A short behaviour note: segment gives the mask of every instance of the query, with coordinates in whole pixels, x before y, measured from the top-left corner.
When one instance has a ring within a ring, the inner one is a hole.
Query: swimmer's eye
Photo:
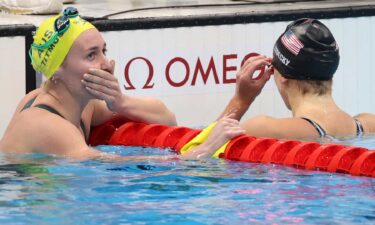
[[[90,61],[91,61],[95,59],[95,54],[97,53],[93,52],[91,52],[87,55],[87,59]]]

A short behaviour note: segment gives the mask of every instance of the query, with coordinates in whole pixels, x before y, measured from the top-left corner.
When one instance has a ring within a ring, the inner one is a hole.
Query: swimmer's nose
[[[103,60],[101,63],[101,69],[103,70],[111,73],[112,71],[112,66],[109,59],[105,56],[104,56],[102,60]]]

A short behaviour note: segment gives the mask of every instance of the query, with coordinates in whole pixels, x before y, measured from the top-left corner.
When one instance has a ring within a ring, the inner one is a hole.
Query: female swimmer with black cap
[[[122,160],[131,159],[131,157],[123,157],[104,153],[89,147],[86,143],[91,127],[101,124],[111,118],[115,112],[133,121],[172,125],[176,125],[175,115],[167,109],[163,103],[153,98],[127,96],[121,93],[117,78],[113,75],[114,69],[114,62],[106,57],[106,44],[98,30],[90,23],[82,19],[75,8],[69,7],[62,14],[44,21],[34,34],[34,41],[30,49],[29,53],[34,69],[44,75],[48,79],[42,87],[27,94],[20,102],[0,142],[0,150],[5,152],[18,153],[29,153],[36,152],[59,155],[73,159],[79,159],[98,158],[114,160]],[[226,116],[221,119],[218,124],[214,142],[207,143],[207,147],[219,146],[232,137],[244,132],[238,125],[238,121]],[[195,149],[194,154],[190,154],[192,159],[201,158],[206,148],[202,145]]]
[[[240,119],[260,92],[272,73],[272,69],[266,69],[263,76],[259,79],[252,79],[254,71],[265,65],[269,65],[271,61],[274,68],[274,78],[280,94],[287,108],[292,111],[292,118],[274,118],[267,116],[259,116],[249,119],[241,124],[248,134],[261,137],[290,138],[324,137],[359,136],[363,135],[363,128],[359,120],[355,119],[338,107],[332,97],[332,78],[339,64],[339,48],[330,30],[320,21],[313,19],[299,19],[288,25],[284,33],[279,37],[274,46],[272,59],[261,56],[250,58],[237,75],[236,91],[222,115],[233,112],[236,119]]]

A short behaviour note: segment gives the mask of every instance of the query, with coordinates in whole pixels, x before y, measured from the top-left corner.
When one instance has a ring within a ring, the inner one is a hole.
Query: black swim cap
[[[288,25],[285,31],[278,39],[275,44],[273,51],[273,66],[281,73],[283,77],[290,79],[305,80],[331,80],[338,67],[339,61],[339,48],[331,32],[324,24],[319,21],[314,19],[305,18],[303,19],[299,19]]]

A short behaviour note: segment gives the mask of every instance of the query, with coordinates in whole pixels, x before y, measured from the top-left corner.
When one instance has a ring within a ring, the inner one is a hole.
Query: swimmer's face
[[[76,39],[71,48],[64,62],[58,72],[61,73],[60,79],[63,79],[70,87],[77,88],[76,91],[79,88],[84,89],[81,83],[84,74],[89,72],[90,68],[102,69],[103,70],[110,71],[111,67],[110,63],[106,56],[106,44],[100,32],[96,29],[91,29],[84,32]]]

